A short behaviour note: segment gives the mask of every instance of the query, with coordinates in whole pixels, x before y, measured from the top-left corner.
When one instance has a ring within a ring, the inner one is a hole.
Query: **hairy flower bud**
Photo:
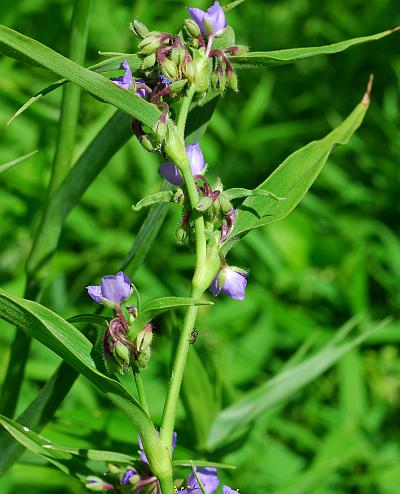
[[[92,476],[88,476],[85,480],[85,486],[88,490],[93,491],[99,492],[104,491],[114,490],[114,486],[100,478],[101,477]]]
[[[152,67],[156,64],[156,56],[155,52],[149,55],[148,55],[143,59],[141,67],[143,71]]]
[[[138,54],[148,55],[154,53],[161,45],[161,41],[159,36],[157,35],[149,35],[141,41],[138,46]]]
[[[177,66],[170,60],[170,59],[166,58],[161,62],[161,70],[162,74],[170,80],[175,80],[178,78],[179,74]]]
[[[176,230],[175,235],[177,245],[183,245],[187,238],[187,228],[180,222]]]
[[[171,93],[179,93],[186,85],[188,81],[187,79],[181,79],[172,83],[169,87],[171,91]]]
[[[186,19],[185,21],[185,25],[186,29],[190,36],[194,37],[192,38],[197,38],[201,35],[201,31],[199,25],[192,19]]]
[[[232,69],[231,71],[227,71],[227,82],[233,91],[238,92],[238,79],[236,74]]]
[[[138,352],[146,351],[151,345],[153,339],[153,335],[152,326],[149,322],[145,327],[138,335],[136,339],[136,347]]]
[[[195,208],[197,211],[202,212],[206,211],[213,206],[213,201],[211,197],[205,196],[200,199],[196,205]]]
[[[132,30],[138,37],[145,38],[148,34],[149,32],[147,27],[142,23],[136,19],[134,21],[130,26]]]

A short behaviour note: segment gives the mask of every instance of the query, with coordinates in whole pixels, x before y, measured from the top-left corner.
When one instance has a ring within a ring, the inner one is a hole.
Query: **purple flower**
[[[148,460],[144,451],[143,445],[141,439],[139,435],[138,437],[138,441],[139,449],[141,454],[140,458],[143,463],[149,464]],[[172,443],[172,453],[174,450],[176,445],[177,439],[177,433],[175,432],[173,432]]]
[[[115,78],[111,78],[111,81],[115,83],[118,86],[125,90],[129,90],[134,83],[135,83],[130,67],[126,59],[121,63],[120,69],[126,70],[122,76]],[[146,92],[144,88],[140,88],[136,90],[135,94],[141,98],[145,98]],[[135,82],[141,83],[146,83],[142,79]]]
[[[121,271],[115,275],[105,276],[102,278],[100,286],[87,286],[86,288],[90,296],[98,303],[106,305],[110,305],[120,304],[126,300],[132,293],[131,283],[127,275]]]
[[[238,491],[234,490],[229,487],[225,485],[222,488],[222,490],[223,494],[238,494]]]
[[[186,146],[186,152],[189,159],[191,170],[193,175],[197,175],[201,174],[205,167],[205,162],[204,157],[202,151],[198,142]],[[166,162],[159,166],[158,172],[161,176],[171,183],[175,185],[179,186],[183,184],[183,178],[176,165],[170,162]]]
[[[245,271],[235,267],[229,267],[227,265],[221,268],[220,272],[216,275],[209,288],[213,296],[217,296],[222,290],[233,299],[238,300],[244,300],[248,274]]]
[[[121,65],[120,68],[125,70],[124,74],[122,76],[115,78],[111,78],[112,83],[113,82],[120,87],[124,89],[129,90],[134,80],[128,63],[127,60],[124,60]]]
[[[206,494],[213,494],[218,487],[220,482],[218,478],[216,468],[210,467],[203,467],[201,468],[196,468],[196,473],[199,479],[203,485],[205,490]],[[187,489],[183,491],[192,494],[201,494],[201,490],[198,483],[196,478],[193,472],[192,472],[188,480],[188,485]]]
[[[188,8],[188,12],[192,18],[198,25],[203,34],[206,34],[214,36],[220,33],[227,25],[224,12],[217,0],[207,11],[197,8]]]

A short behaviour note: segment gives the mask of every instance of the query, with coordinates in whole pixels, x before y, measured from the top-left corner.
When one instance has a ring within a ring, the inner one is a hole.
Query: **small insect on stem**
[[[197,330],[195,328],[191,333],[189,341],[190,346],[191,345],[195,343],[199,334]]]

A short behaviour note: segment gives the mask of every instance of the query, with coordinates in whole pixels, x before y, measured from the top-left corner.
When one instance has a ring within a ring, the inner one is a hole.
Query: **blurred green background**
[[[400,69],[399,33],[378,42],[357,46],[343,53],[261,71],[239,72],[240,94],[224,94],[201,143],[212,176],[220,176],[226,186],[255,187],[289,154],[332,129],[360,101],[370,73],[375,75],[372,104],[363,125],[347,146],[336,149],[311,192],[286,220],[251,233],[230,255],[229,262],[251,270],[245,302],[239,303],[220,295],[213,308],[201,309],[196,348],[210,372],[218,398],[225,406],[278,372],[304,341],[314,335],[313,345],[318,348],[348,319],[361,312],[367,321],[394,315],[394,321],[320,378],[257,422],[236,446],[207,457],[236,464],[237,470],[222,474],[228,484],[244,493],[303,494],[400,493],[400,431],[398,425],[400,398],[400,325],[396,320],[400,305],[400,244],[398,235],[399,195],[400,116],[399,109]],[[67,220],[60,246],[55,256],[42,303],[65,317],[95,310],[83,287],[98,283],[102,275],[116,272],[131,246],[146,213],[133,213],[129,206],[160,187],[156,170],[161,158],[147,154],[133,137],[111,160]],[[61,91],[49,94],[8,127],[4,124],[29,97],[56,79],[51,73],[0,57],[0,164],[38,148],[37,155],[0,176],[0,287],[22,296],[25,281],[24,264],[31,246],[32,232],[44,201],[56,137]],[[238,42],[249,46],[252,51],[327,44],[388,29],[400,23],[397,0],[289,0],[271,1],[249,0],[228,13],[228,22],[234,27]],[[129,453],[136,450],[136,434],[122,414],[113,411],[92,386],[80,378],[43,434],[61,445],[118,449]],[[126,27],[137,16],[152,29],[178,32],[185,16],[186,2],[159,0],[147,1],[94,0],[89,35],[87,66],[100,60],[99,51],[135,51],[136,41]],[[174,232],[180,212],[172,206],[158,238],[134,280],[144,300],[167,295],[187,296],[193,261],[191,253],[174,245]],[[0,22],[67,54],[72,1],[60,0],[1,0]],[[85,493],[79,484],[27,454],[0,481],[0,493]],[[181,313],[156,320],[157,334],[150,368],[143,374],[153,414],[160,421],[172,346]],[[23,410],[57,366],[59,358],[34,343],[18,410]],[[83,93],[77,156],[114,110]],[[190,424],[195,420],[182,405],[179,411],[177,456],[201,458]],[[0,381],[4,376],[14,329],[0,321]],[[190,6],[206,8],[209,2],[195,1]]]

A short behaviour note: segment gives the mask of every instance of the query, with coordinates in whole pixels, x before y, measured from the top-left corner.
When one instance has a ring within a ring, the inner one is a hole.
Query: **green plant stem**
[[[178,344],[164,407],[160,434],[161,438],[168,449],[172,454],[172,440],[175,421],[176,409],[189,348],[190,342],[190,337],[194,327],[198,311],[198,307],[192,306],[187,309],[184,321]],[[195,226],[196,248],[196,265],[193,280],[196,278],[196,275],[203,265],[206,258],[206,242],[204,220],[202,216],[198,215],[194,221]],[[193,210],[199,199],[195,182],[190,167],[189,160],[186,165],[180,168],[185,184],[190,204]],[[181,107],[180,114],[178,120],[178,131],[183,139],[187,114],[195,91],[194,85],[190,87]],[[198,299],[202,295],[203,289],[199,288],[192,280],[191,297]]]
[[[185,130],[187,118],[192,100],[195,93],[195,89],[196,89],[195,85],[191,85],[188,90],[185,96],[182,100],[178,118],[177,125],[178,133],[183,140],[185,136]]]
[[[80,88],[68,84],[64,89],[61,112],[60,123],[55,156],[53,161],[52,172],[48,193],[48,202],[51,195],[65,177],[68,172],[72,157],[80,102]],[[12,345],[8,367],[0,398],[0,412],[10,417],[14,415],[24,375],[26,362],[29,357],[31,338],[21,331],[17,331]],[[87,35],[91,0],[76,0],[72,19],[70,51],[70,58],[78,63],[83,64],[86,50]],[[38,300],[41,289],[40,284],[36,284],[34,280],[28,278],[24,297]],[[51,259],[47,257],[46,262]]]
[[[145,390],[141,374],[138,372],[133,371],[133,373],[137,390],[139,399],[140,402],[145,411],[149,414],[148,402],[146,397]]]

